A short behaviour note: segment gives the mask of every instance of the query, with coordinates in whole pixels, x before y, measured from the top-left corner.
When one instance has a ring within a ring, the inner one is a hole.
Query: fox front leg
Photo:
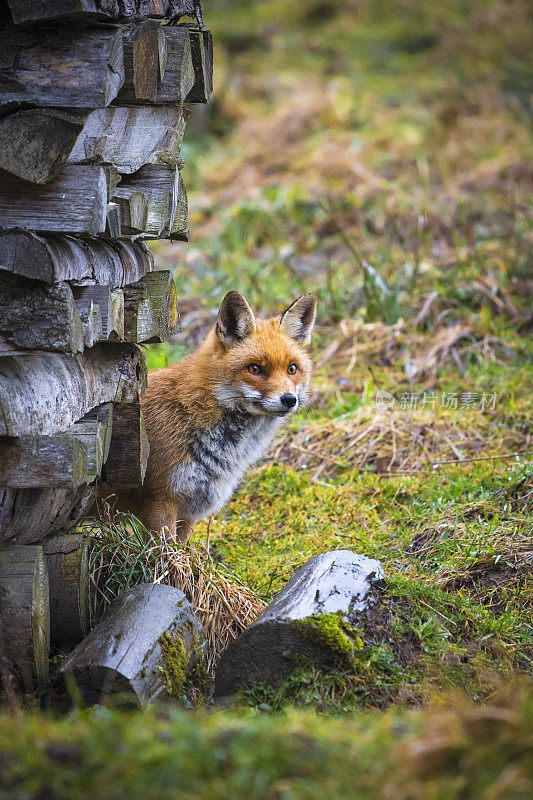
[[[184,544],[188,541],[193,529],[193,523],[189,520],[180,518],[179,510],[177,502],[170,498],[160,495],[153,495],[143,503],[142,507],[139,511],[139,519],[147,529],[158,534],[164,528],[168,529],[172,537],[178,542]]]

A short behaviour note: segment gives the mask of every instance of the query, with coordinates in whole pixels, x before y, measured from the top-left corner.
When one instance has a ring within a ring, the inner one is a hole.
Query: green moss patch
[[[204,705],[211,689],[212,681],[207,671],[203,651],[193,664],[189,664],[184,644],[179,629],[172,631],[166,631],[158,640],[161,650],[163,661],[163,666],[158,666],[169,697],[178,702],[195,707]],[[197,646],[195,635],[193,633],[193,640]]]
[[[175,699],[182,699],[186,679],[187,657],[185,648],[181,637],[178,632],[165,631],[159,638],[158,643],[160,645],[164,666],[158,666],[159,671],[161,672],[164,683],[169,696]]]
[[[363,644],[356,631],[345,621],[340,613],[315,614],[305,619],[295,621],[294,625],[302,636],[330,657],[332,662],[335,666],[349,668],[355,666],[356,661],[355,656],[356,650],[360,650]]]

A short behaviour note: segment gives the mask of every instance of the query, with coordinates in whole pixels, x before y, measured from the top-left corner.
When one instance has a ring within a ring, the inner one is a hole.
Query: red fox
[[[246,469],[259,459],[273,439],[283,420],[305,403],[313,365],[306,349],[310,342],[316,314],[316,295],[311,292],[298,298],[281,316],[264,320],[256,319],[245,297],[237,291],[230,291],[225,297],[219,310],[216,324],[198,349],[174,365],[150,373],[148,385],[142,405],[150,449],[145,481],[141,490],[117,490],[117,509],[135,514],[148,530],[157,531],[166,525],[182,543],[187,540],[195,522],[221,509],[239,484]]]

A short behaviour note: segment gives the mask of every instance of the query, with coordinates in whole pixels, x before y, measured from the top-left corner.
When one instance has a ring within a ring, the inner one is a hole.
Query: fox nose
[[[297,398],[294,394],[290,393],[285,393],[279,398],[282,404],[289,409],[294,407],[297,402]]]

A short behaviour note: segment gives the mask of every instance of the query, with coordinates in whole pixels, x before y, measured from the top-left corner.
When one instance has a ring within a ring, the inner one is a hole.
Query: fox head
[[[283,417],[297,410],[305,401],[311,377],[312,364],[306,348],[310,344],[316,313],[316,294],[310,293],[301,296],[278,317],[263,320],[256,318],[244,296],[238,292],[232,290],[225,297],[219,310],[216,326],[211,335],[209,343],[211,352],[216,365],[212,373],[213,392],[220,405],[233,409],[241,409],[256,415]]]

